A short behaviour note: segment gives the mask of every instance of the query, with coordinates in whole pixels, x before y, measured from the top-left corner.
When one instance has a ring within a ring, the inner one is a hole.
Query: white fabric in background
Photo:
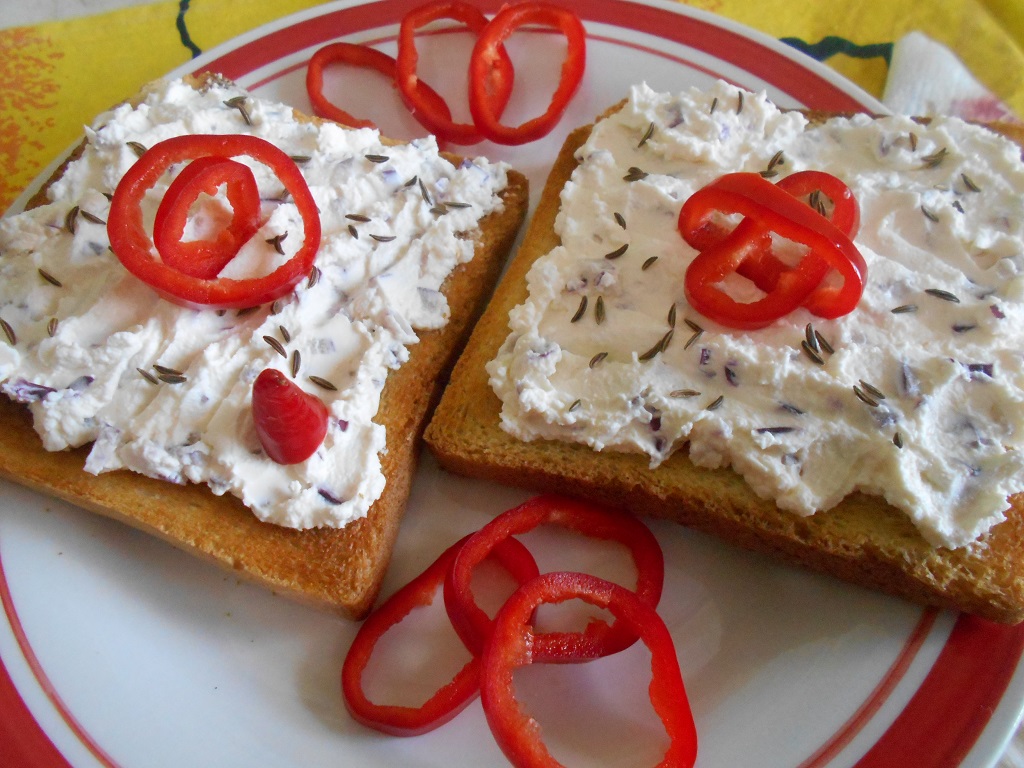
[[[984,87],[949,49],[920,32],[911,32],[895,43],[882,101],[893,113],[919,116],[936,115],[955,115],[969,120],[988,121],[1015,119],[1010,110]]]

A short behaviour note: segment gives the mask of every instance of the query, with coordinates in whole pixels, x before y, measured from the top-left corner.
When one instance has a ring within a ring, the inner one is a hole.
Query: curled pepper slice
[[[449,721],[465,708],[479,694],[480,674],[480,657],[476,653],[453,678],[419,707],[373,703],[363,689],[363,677],[378,641],[394,626],[399,623],[417,607],[429,605],[466,538],[447,549],[422,573],[393,594],[369,615],[360,628],[344,661],[341,677],[342,689],[347,709],[358,722],[380,731],[394,735],[409,736],[426,732]],[[537,565],[528,550],[516,540],[506,540],[493,550],[494,559],[522,585],[538,574]]]
[[[754,173],[734,173],[723,176],[692,195],[681,208],[677,227],[685,240],[701,250],[686,270],[685,287],[687,298],[697,311],[729,327],[745,329],[761,328],[804,305],[816,315],[826,318],[837,318],[854,310],[862,294],[867,271],[866,263],[847,233],[782,187],[776,185]],[[755,260],[747,272],[761,277],[761,287],[769,289],[765,296],[752,302],[739,302],[717,286],[729,273],[739,272],[747,259]],[[771,232],[807,247],[809,252],[792,268],[773,267],[766,257]],[[719,213],[743,215],[746,220],[722,238],[713,218]],[[839,223],[853,231],[857,219],[845,202],[836,209],[841,211]],[[839,286],[824,281],[832,269],[842,278]]]
[[[486,718],[497,743],[511,763],[518,768],[553,767],[561,765],[550,754],[539,736],[541,728],[521,707],[515,696],[513,674],[516,669],[538,661],[537,644],[542,636],[533,634],[530,617],[540,605],[579,599],[608,610],[642,640],[650,651],[652,677],[649,684],[651,702],[671,741],[660,766],[694,766],[697,752],[697,734],[671,635],[654,608],[634,593],[620,586],[588,574],[557,572],[542,575],[525,584],[510,597],[496,615],[493,633],[485,649],[482,662],[481,699]]]
[[[491,630],[492,621],[475,603],[471,589],[471,579],[474,569],[501,542],[545,524],[552,524],[581,533],[589,537],[621,543],[629,549],[637,570],[636,592],[644,602],[655,607],[660,599],[664,578],[664,561],[662,551],[655,537],[645,525],[632,516],[573,499],[550,495],[536,497],[496,517],[468,538],[455,558],[444,585],[445,604],[454,627],[466,646],[476,654],[481,651]],[[617,622],[610,625],[594,618],[582,632],[550,632],[536,635],[533,654],[537,660],[549,662],[576,662],[607,655],[628,647],[638,639],[629,627]]]
[[[260,228],[261,202],[255,177],[248,166],[226,158],[209,156],[196,159],[187,165],[170,184],[157,211],[153,228],[153,241],[164,263],[186,275],[212,280]],[[218,232],[215,239],[183,241],[183,236],[191,208],[203,193],[213,197],[223,183],[232,211],[230,222]]]
[[[541,2],[529,2],[505,6],[494,16],[478,38],[471,57],[469,72],[469,103],[474,122],[485,138],[500,144],[519,145],[538,139],[547,134],[560,119],[582,80],[586,56],[586,31],[578,16],[565,8]],[[515,31],[526,24],[554,28],[564,35],[568,44],[566,56],[562,64],[559,81],[547,110],[540,116],[530,119],[515,128],[500,123],[500,111],[496,109],[488,87],[494,72],[501,68],[504,41]]]
[[[354,128],[378,128],[371,120],[357,118],[333,103],[323,94],[323,72],[328,65],[339,63],[372,69],[384,75],[393,82],[397,79],[397,60],[371,46],[341,42],[336,42],[324,46],[317,50],[311,58],[306,72],[306,89],[314,111],[317,115]],[[423,106],[423,112],[439,116],[450,121],[451,117],[449,109],[444,99],[426,84],[421,81],[416,83],[414,90],[415,99]]]
[[[200,134],[173,137],[150,147],[122,178],[114,192],[106,225],[112,249],[125,268],[169,301],[188,307],[223,309],[251,307],[284,296],[309,273],[320,244],[321,226],[317,206],[301,173],[289,156],[269,142],[251,135],[211,135]],[[271,169],[289,194],[303,222],[303,243],[291,258],[268,274],[246,279],[206,278],[188,274],[154,257],[152,240],[145,227],[142,200],[170,166],[210,156],[224,158],[247,156]]]
[[[476,125],[453,122],[447,103],[441,111],[436,104],[425,98],[421,89],[422,81],[417,74],[418,52],[416,45],[416,31],[426,25],[441,18],[451,19],[462,23],[479,36],[488,25],[488,20],[478,8],[461,0],[440,0],[416,8],[403,17],[399,32],[396,81],[405,104],[420,122],[441,140],[457,144],[475,144],[484,138]],[[510,97],[514,82],[514,70],[512,62],[500,41],[495,45],[493,66],[483,75],[480,84],[482,90],[481,98],[497,116],[502,113]]]

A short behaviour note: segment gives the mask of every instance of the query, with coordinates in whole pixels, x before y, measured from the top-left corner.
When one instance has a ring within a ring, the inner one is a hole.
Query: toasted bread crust
[[[82,471],[88,447],[66,452],[46,452],[32,427],[28,409],[0,396],[0,476],[133,526],[294,599],[353,618],[363,617],[372,607],[388,564],[415,472],[423,429],[456,357],[487,300],[526,213],[529,189],[524,175],[512,171],[502,194],[503,207],[482,220],[473,260],[458,266],[442,286],[450,307],[450,320],[442,329],[422,331],[404,366],[388,374],[376,420],[385,427],[387,452],[381,456],[386,483],[382,496],[371,506],[367,517],[339,529],[295,530],[259,521],[235,496],[215,496],[205,486],[172,484],[122,470],[96,476]],[[30,202],[30,206],[46,203],[45,187]],[[60,176],[60,168],[47,185]]]
[[[553,168],[524,241],[453,372],[452,379],[426,433],[426,441],[442,467],[454,472],[544,491],[570,492],[644,515],[672,520],[788,562],[923,604],[963,611],[1005,624],[1024,621],[1024,494],[1013,497],[1006,521],[995,527],[979,545],[955,550],[934,547],[923,539],[908,517],[877,497],[853,494],[832,510],[804,518],[788,512],[755,495],[738,474],[728,469],[711,470],[695,467],[683,451],[652,471],[645,456],[612,452],[596,452],[584,445],[552,441],[522,442],[500,429],[501,402],[489,386],[485,368],[507,336],[509,311],[527,298],[526,275],[533,262],[560,243],[554,231],[560,191],[576,166],[574,154],[590,134],[589,126],[570,134]],[[998,127],[1024,146],[1024,131],[1016,126]]]

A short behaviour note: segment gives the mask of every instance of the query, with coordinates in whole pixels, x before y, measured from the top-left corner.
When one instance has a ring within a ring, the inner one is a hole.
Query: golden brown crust
[[[1017,623],[1024,620],[1024,496],[1014,497],[1007,521],[995,527],[979,547],[951,550],[929,546],[906,516],[876,497],[855,494],[829,512],[802,518],[777,508],[773,503],[756,497],[736,472],[696,468],[684,453],[678,453],[656,470],[650,470],[646,456],[594,451],[582,445],[550,441],[522,442],[505,433],[499,425],[500,402],[489,386],[485,367],[508,335],[508,312],[527,297],[525,275],[534,261],[559,243],[553,228],[562,187],[576,165],[573,153],[589,136],[589,126],[570,134],[553,168],[524,241],[466,347],[426,433],[426,442],[442,466],[450,471],[544,491],[571,492],[641,514],[673,520],[755,551],[772,554],[783,560],[921,603],[966,611],[998,622]],[[1024,145],[1024,130],[1011,125],[1008,135]]]
[[[386,427],[387,453],[381,457],[386,484],[382,497],[371,506],[368,516],[341,529],[293,530],[259,521],[236,497],[214,495],[204,486],[171,484],[122,470],[97,476],[82,471],[87,449],[53,453],[45,451],[31,425],[27,409],[0,396],[0,476],[134,526],[292,598],[357,619],[369,612],[386,570],[415,471],[423,428],[444,384],[448,372],[496,282],[525,214],[528,200],[527,180],[520,173],[510,172],[502,210],[484,218],[472,261],[458,267],[442,286],[450,307],[450,321],[441,329],[421,332],[419,342],[411,347],[409,362],[387,376],[377,420]],[[34,205],[45,202],[44,192],[33,198]]]

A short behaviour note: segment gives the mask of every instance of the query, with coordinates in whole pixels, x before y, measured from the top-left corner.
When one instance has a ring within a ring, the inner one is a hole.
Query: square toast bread
[[[738,474],[728,468],[711,470],[695,466],[684,451],[677,451],[657,469],[650,469],[646,455],[594,450],[582,444],[545,440],[522,442],[500,427],[501,402],[489,385],[485,367],[508,336],[508,312],[527,298],[526,275],[534,262],[560,243],[554,229],[561,191],[576,167],[575,152],[588,138],[592,125],[570,133],[550,173],[538,208],[522,244],[456,366],[450,382],[426,432],[426,441],[442,467],[452,472],[541,491],[568,493],[626,509],[636,514],[671,520],[787,562],[922,604],[967,612],[993,621],[1014,624],[1024,620],[1024,494],[1013,495],[1007,517],[978,544],[953,550],[929,545],[906,515],[877,497],[854,493],[830,510],[806,518],[780,509],[771,501],[758,497]],[[1024,147],[1024,128],[1008,125],[995,127]],[[811,121],[827,116],[810,114]]]
[[[204,485],[177,485],[123,470],[94,475],[82,470],[89,446],[70,451],[47,452],[33,429],[28,409],[0,395],[0,476],[140,529],[283,595],[355,620],[366,615],[372,606],[386,571],[415,473],[424,426],[454,362],[500,274],[525,215],[528,203],[528,184],[524,175],[510,170],[501,208],[481,220],[472,260],[457,267],[442,286],[450,308],[450,321],[440,329],[419,331],[419,342],[411,346],[409,360],[398,369],[389,371],[375,420],[386,428],[386,452],[380,457],[387,485],[366,516],[341,528],[296,530],[262,522],[233,495],[216,496]],[[29,202],[28,208],[47,203],[46,190],[77,153],[73,154]],[[192,85],[201,87],[204,79],[199,77]]]

